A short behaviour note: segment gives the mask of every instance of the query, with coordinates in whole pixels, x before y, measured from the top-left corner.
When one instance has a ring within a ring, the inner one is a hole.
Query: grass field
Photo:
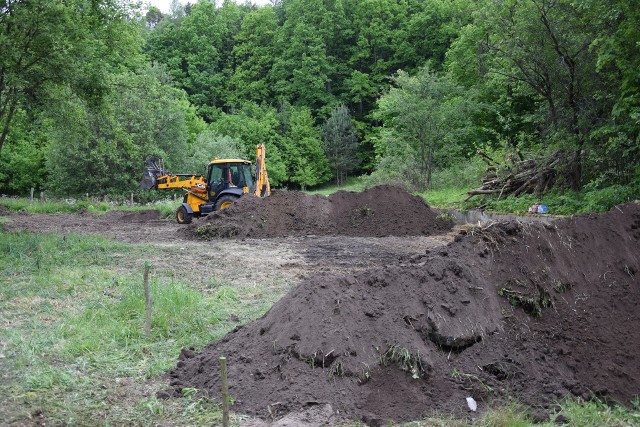
[[[217,403],[186,393],[187,397],[166,402],[155,399],[154,392],[168,386],[163,374],[174,365],[181,348],[192,346],[197,348],[222,336],[237,324],[238,314],[254,318],[269,308],[269,301],[247,301],[242,289],[230,286],[221,280],[209,280],[204,289],[175,278],[152,274],[151,284],[153,304],[152,333],[148,339],[144,334],[144,302],[142,275],[144,260],[158,250],[148,246],[123,244],[96,237],[0,233],[0,346],[2,373],[0,398],[0,418],[18,423],[41,417],[51,425],[153,425],[160,421],[181,425],[215,424],[220,415]]]

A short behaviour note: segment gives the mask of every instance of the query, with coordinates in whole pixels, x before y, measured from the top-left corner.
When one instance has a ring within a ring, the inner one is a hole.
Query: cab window
[[[224,165],[218,164],[213,164],[215,165],[211,165],[208,182],[211,183],[218,183],[223,181],[223,179]]]

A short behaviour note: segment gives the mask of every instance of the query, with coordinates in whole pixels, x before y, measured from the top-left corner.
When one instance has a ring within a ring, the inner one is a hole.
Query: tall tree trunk
[[[17,97],[15,88],[11,88],[6,100],[5,104],[0,112],[0,123],[4,123],[2,130],[0,134],[0,153],[7,137],[9,132],[11,122],[17,107]]]

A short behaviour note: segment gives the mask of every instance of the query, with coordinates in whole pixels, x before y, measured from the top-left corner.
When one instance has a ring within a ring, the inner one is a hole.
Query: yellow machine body
[[[251,193],[259,197],[268,197],[271,192],[266,166],[265,149],[264,144],[258,144],[256,150],[255,179],[250,171],[251,162],[241,159],[215,159],[209,163],[207,170],[207,176],[194,174],[172,174],[165,170],[160,159],[146,159],[149,166],[145,168],[145,177],[140,185],[143,189],[185,189],[185,194],[182,205],[177,209],[176,216],[179,223],[190,223],[193,216],[206,215],[214,210],[225,209],[241,196],[245,194]]]

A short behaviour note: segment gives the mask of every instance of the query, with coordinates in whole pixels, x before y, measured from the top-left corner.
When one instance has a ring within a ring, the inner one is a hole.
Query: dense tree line
[[[0,64],[0,189],[20,193],[32,185],[65,194],[130,192],[135,187],[145,155],[160,155],[176,171],[199,171],[208,159],[226,152],[249,158],[256,143],[266,143],[270,175],[277,184],[304,188],[332,181],[339,183],[353,174],[372,173],[382,180],[398,180],[417,188],[431,187],[434,170],[453,167],[477,155],[501,161],[515,155],[525,159],[562,158],[554,174],[538,191],[558,187],[573,188],[640,187],[640,103],[638,92],[640,85],[640,14],[631,0],[578,2],[557,0],[279,0],[268,6],[202,0],[175,7],[167,17],[155,8],[143,12],[114,0],[56,2],[51,0],[0,1],[0,45],[3,53]]]

